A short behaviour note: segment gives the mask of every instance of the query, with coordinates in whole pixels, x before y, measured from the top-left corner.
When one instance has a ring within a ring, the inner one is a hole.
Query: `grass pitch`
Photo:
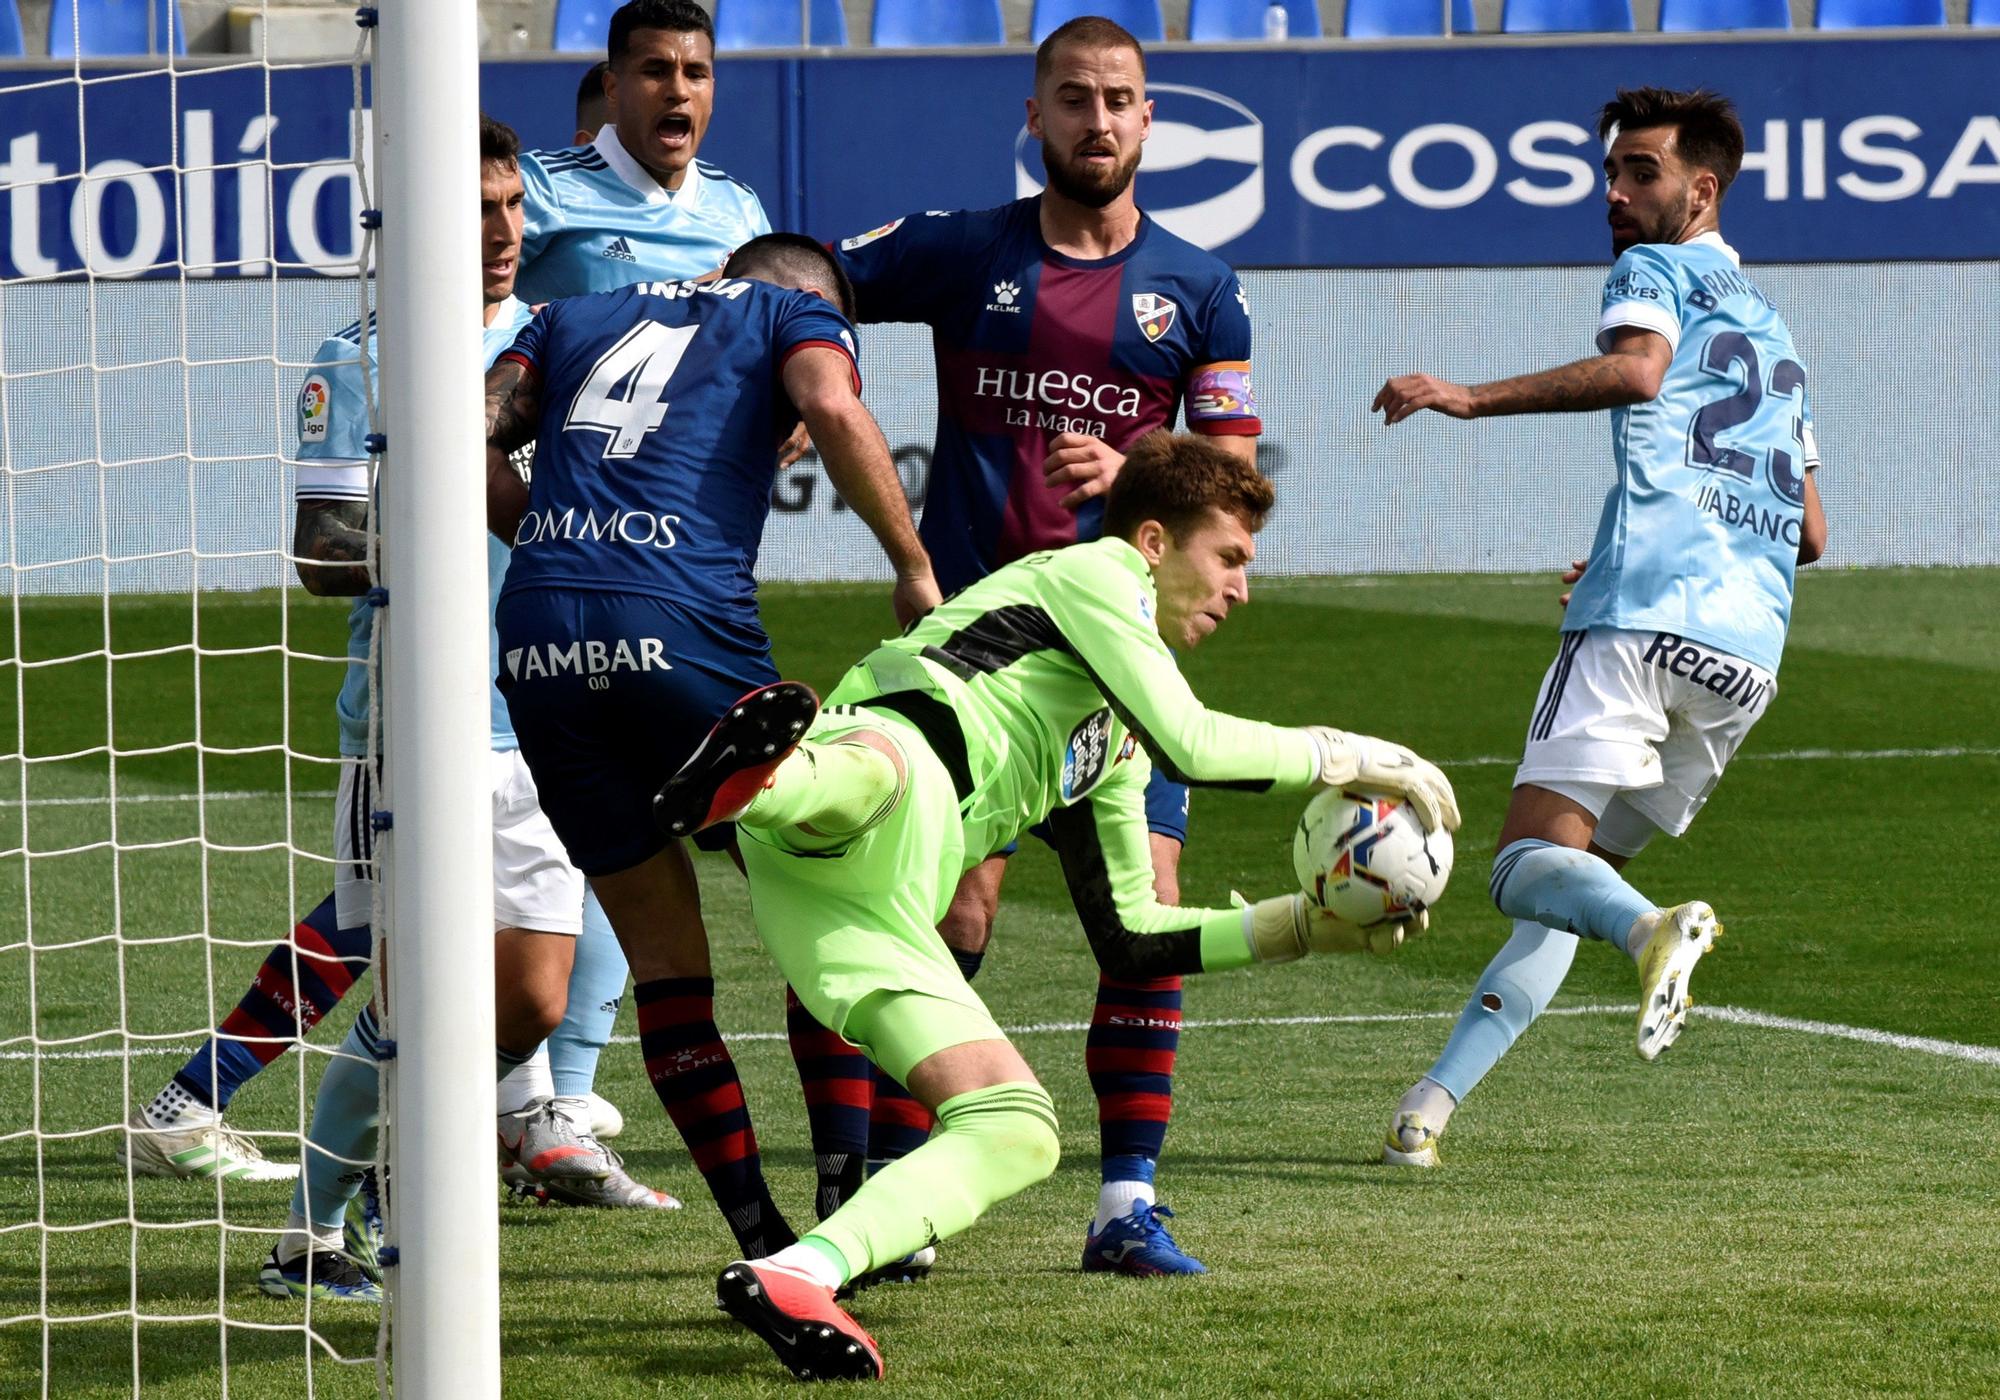
[[[1095,979],[1052,858],[1031,841],[1015,864],[981,989],[1051,1088],[1066,1125],[1059,1173],[947,1245],[931,1282],[869,1293],[855,1311],[885,1346],[891,1390],[914,1395],[1989,1395],[2000,1392],[2000,1059],[1834,1035],[1811,1021],[1974,1046],[2000,1046],[2000,997],[1989,969],[2000,770],[1991,696],[2000,676],[2000,570],[1807,573],[1777,699],[1689,837],[1646,852],[1630,875],[1663,902],[1709,898],[1730,928],[1696,987],[1703,1002],[1785,1018],[1775,1026],[1699,1017],[1664,1061],[1641,1065],[1630,1044],[1633,976],[1612,949],[1586,946],[1556,1007],[1457,1114],[1438,1173],[1391,1172],[1375,1162],[1392,1104],[1439,1049],[1472,982],[1507,930],[1483,897],[1484,868],[1557,616],[1549,580],[1477,577],[1258,582],[1254,603],[1186,664],[1210,704],[1284,722],[1325,721],[1401,739],[1445,764],[1466,810],[1460,870],[1429,937],[1390,960],[1322,960],[1192,979],[1161,1195],[1210,1277],[1152,1282],[1080,1275],[1075,1266],[1096,1183],[1096,1138],[1081,1049]],[[0,1396],[360,1396],[374,1392],[372,1309],[315,1307],[313,1347],[296,1331],[303,1309],[261,1297],[253,1281],[289,1188],[124,1180],[107,1128],[164,1082],[197,1029],[231,1006],[275,934],[325,891],[332,768],[281,753],[330,754],[338,665],[280,653],[340,654],[341,610],[295,596],[203,599],[200,660],[182,650],[196,622],[185,599],[22,605],[19,651],[0,683],[0,728],[40,761],[0,768],[0,1180]],[[608,1052],[599,1088],[626,1110],[628,1165],[689,1201],[682,1213],[639,1217],[502,1205],[505,1392],[512,1398],[784,1394],[792,1384],[759,1343],[711,1310],[711,1281],[732,1244],[625,1044]],[[755,939],[734,869],[704,865],[720,992],[778,1198],[801,1227],[809,1217],[811,1164],[773,969]],[[1182,877],[1191,901],[1284,888],[1294,803],[1202,792]],[[825,684],[885,627],[879,589],[772,589],[764,606],[786,673]],[[295,1129],[321,1062],[294,1053],[242,1092],[230,1117],[244,1128]],[[344,1005],[313,1043],[334,1045],[353,1007]],[[14,1037],[67,1041],[35,1060]]]

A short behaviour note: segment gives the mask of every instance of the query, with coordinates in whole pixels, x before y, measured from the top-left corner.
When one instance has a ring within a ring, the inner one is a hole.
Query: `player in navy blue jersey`
[[[1250,381],[1251,328],[1243,286],[1225,263],[1164,229],[1138,209],[1132,186],[1151,120],[1142,47],[1119,25],[1094,16],[1068,22],[1040,45],[1027,121],[1043,152],[1049,187],[1040,195],[987,211],[911,215],[840,243],[836,251],[855,288],[860,321],[917,321],[932,327],[939,394],[937,435],[921,530],[943,588],[955,591],[1025,553],[1098,537],[1105,493],[1132,443],[1184,413],[1189,427],[1253,462],[1261,425]],[[1168,1119],[1182,1003],[1178,977],[1139,983],[1102,980],[1085,1058],[1099,1104],[1104,1183],[1084,1251],[1084,1268],[1139,1273],[1202,1271],[1162,1228],[1152,1182]],[[939,931],[971,977],[990,937],[1008,852],[1003,850],[967,874]],[[1188,789],[1158,776],[1147,802],[1159,899],[1174,904],[1188,809]],[[922,1141],[930,1119],[896,1088],[878,1079],[874,1157],[898,1156]]]
[[[549,818],[608,915],[633,969],[642,1050],[651,1079],[748,1257],[793,1242],[764,1184],[740,1082],[713,1022],[713,983],[692,865],[682,845],[658,834],[650,814],[653,795],[740,694],[778,679],[756,606],[754,570],[780,443],[803,418],[838,490],[881,542],[898,576],[892,601],[904,621],[934,606],[939,595],[882,434],[860,402],[848,287],[822,247],[793,235],[765,235],[736,252],[719,282],[655,282],[549,304],[488,373],[489,507],[493,529],[515,549],[498,612],[501,687]],[[532,484],[521,483],[505,456],[532,438],[537,448]]]
[[[737,246],[772,229],[755,192],[697,154],[714,111],[714,30],[707,12],[690,0],[632,0],[613,13],[607,34],[608,64],[602,80],[609,120],[570,150],[528,152],[520,163],[528,200],[519,283],[524,300],[535,302],[625,286],[646,279],[695,277],[714,272]]]

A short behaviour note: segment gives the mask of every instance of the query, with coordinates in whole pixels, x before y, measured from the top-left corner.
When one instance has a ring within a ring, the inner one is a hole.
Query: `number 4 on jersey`
[[[601,455],[601,460],[628,459],[636,455],[646,435],[660,426],[670,407],[663,394],[700,324],[669,327],[653,321],[641,321],[598,359],[572,401],[563,430],[599,430],[611,435]]]

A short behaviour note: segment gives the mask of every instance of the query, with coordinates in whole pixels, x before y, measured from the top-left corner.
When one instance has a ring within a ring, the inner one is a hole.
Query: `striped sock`
[[[786,1013],[789,1044],[804,1094],[817,1172],[816,1213],[821,1220],[834,1213],[860,1187],[869,1146],[870,1115],[873,1099],[873,1066],[857,1049],[817,1022],[787,987]]]
[[[222,1022],[219,1035],[211,1036],[173,1077],[195,1099],[221,1113],[239,1088],[311,1031],[333,1009],[370,962],[373,936],[367,925],[346,929],[337,928],[333,898],[330,894],[295,927],[289,939],[273,947],[241,1000]]]
[[[757,1145],[737,1071],[713,1019],[714,978],[672,978],[643,982],[633,988],[643,1057],[654,1090],[678,1130],[735,1235],[744,1258],[755,1259],[796,1242],[763,1180]]]
[[[1159,1158],[1172,1108],[1172,1078],[1180,1035],[1183,980],[1177,976],[1143,981],[1118,981],[1101,976],[1096,1004],[1085,1048],[1086,1069],[1098,1102],[1103,1181],[1151,1181],[1151,1164]],[[1134,1158],[1147,1164],[1142,1178],[1133,1174]]]

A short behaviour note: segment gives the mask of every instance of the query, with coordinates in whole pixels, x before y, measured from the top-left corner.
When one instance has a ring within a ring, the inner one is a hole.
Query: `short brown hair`
[[[480,152],[482,164],[517,165],[520,149],[518,137],[514,130],[506,124],[481,113],[480,120]]]
[[[1038,87],[1047,76],[1052,66],[1055,52],[1059,47],[1069,44],[1092,48],[1128,48],[1137,58],[1142,80],[1146,71],[1145,53],[1139,39],[1114,21],[1100,16],[1086,15],[1069,20],[1050,33],[1036,49],[1035,83]]]
[[[1201,526],[1213,509],[1239,518],[1252,533],[1261,529],[1275,500],[1271,483],[1254,467],[1207,437],[1158,431],[1148,434],[1132,447],[1109,492],[1102,523],[1102,535],[1128,539],[1145,520],[1156,520],[1178,539]]]
[[[1615,99],[1602,107],[1597,128],[1600,139],[1609,142],[1616,132],[1671,126],[1677,130],[1676,149],[1683,163],[1710,171],[1716,176],[1718,204],[1740,170],[1744,151],[1744,132],[1731,100],[1707,89],[1680,91],[1651,87],[1618,90]]]

